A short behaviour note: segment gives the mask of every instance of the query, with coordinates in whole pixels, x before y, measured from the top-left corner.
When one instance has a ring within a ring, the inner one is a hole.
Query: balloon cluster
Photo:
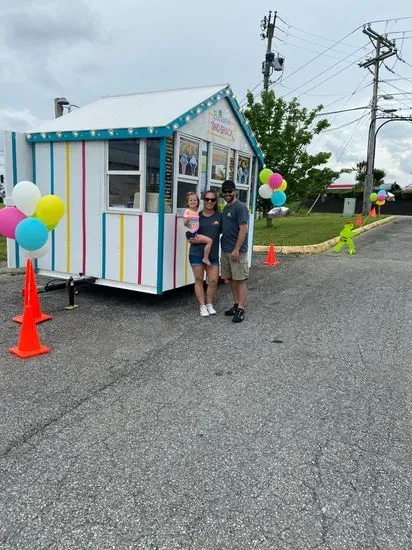
[[[372,192],[369,197],[371,202],[376,204],[378,206],[383,206],[388,198],[389,198],[386,190],[382,189],[380,189],[376,192]]]
[[[279,173],[274,172],[267,168],[265,168],[260,172],[259,177],[261,184],[258,191],[261,198],[266,199],[270,199],[272,203],[275,207],[280,207],[285,204],[287,198],[285,192],[287,187],[287,183]]]
[[[25,252],[26,250],[31,258],[38,258],[46,254],[48,250],[48,232],[54,230],[64,214],[64,202],[56,195],[46,195],[42,197],[39,188],[33,183],[29,181],[21,181],[12,190],[12,200],[15,206],[8,206],[0,210],[0,234],[7,238],[14,239]]]

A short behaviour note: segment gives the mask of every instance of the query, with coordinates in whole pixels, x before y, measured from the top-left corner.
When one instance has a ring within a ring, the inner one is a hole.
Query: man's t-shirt
[[[219,257],[219,236],[221,232],[221,213],[216,212],[211,216],[204,216],[201,211],[199,221],[199,234],[206,236],[211,238],[213,242],[210,254],[210,259],[217,260]],[[204,244],[191,243],[189,251],[189,255],[203,258],[204,253]]]
[[[233,204],[224,206],[222,217],[222,230],[221,247],[224,252],[229,253],[235,248],[240,226],[241,225],[249,222],[249,213],[245,204],[238,200],[236,200]],[[245,239],[240,249],[240,253],[246,253],[248,249],[248,233],[246,233]]]

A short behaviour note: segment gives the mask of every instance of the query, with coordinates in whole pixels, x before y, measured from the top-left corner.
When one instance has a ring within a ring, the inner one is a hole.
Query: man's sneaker
[[[216,313],[216,311],[211,303],[207,304],[206,305],[207,310],[209,314],[210,315],[215,315]]]
[[[209,312],[206,306],[205,305],[201,305],[200,308],[200,315],[201,317],[205,317],[209,316]]]
[[[233,304],[235,305],[224,313],[225,316],[233,316],[235,313],[237,309],[238,304]]]
[[[233,316],[232,321],[232,322],[237,323],[243,322],[245,313],[244,309],[240,308],[237,308]]]

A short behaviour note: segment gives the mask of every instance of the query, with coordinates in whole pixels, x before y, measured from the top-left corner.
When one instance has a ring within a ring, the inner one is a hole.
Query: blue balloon
[[[387,191],[384,189],[380,189],[376,192],[379,194],[384,195],[382,194],[387,195]]]
[[[37,218],[29,217],[20,222],[16,227],[15,236],[17,243],[23,248],[30,251],[36,250],[44,246],[48,239],[48,230],[45,224]]]
[[[274,193],[272,195],[271,200],[273,204],[275,207],[279,207],[286,203],[286,194],[282,191],[274,191]]]

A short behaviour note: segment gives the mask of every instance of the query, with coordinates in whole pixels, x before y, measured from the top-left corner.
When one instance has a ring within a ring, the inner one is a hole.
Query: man
[[[244,319],[247,294],[247,280],[249,276],[249,272],[247,255],[248,243],[248,229],[249,213],[247,207],[236,198],[236,188],[233,180],[225,180],[222,185],[222,194],[227,204],[224,208],[222,215],[221,262],[221,274],[222,278],[230,279],[234,303],[233,307],[225,312],[225,316],[231,316],[234,323],[241,323]]]

